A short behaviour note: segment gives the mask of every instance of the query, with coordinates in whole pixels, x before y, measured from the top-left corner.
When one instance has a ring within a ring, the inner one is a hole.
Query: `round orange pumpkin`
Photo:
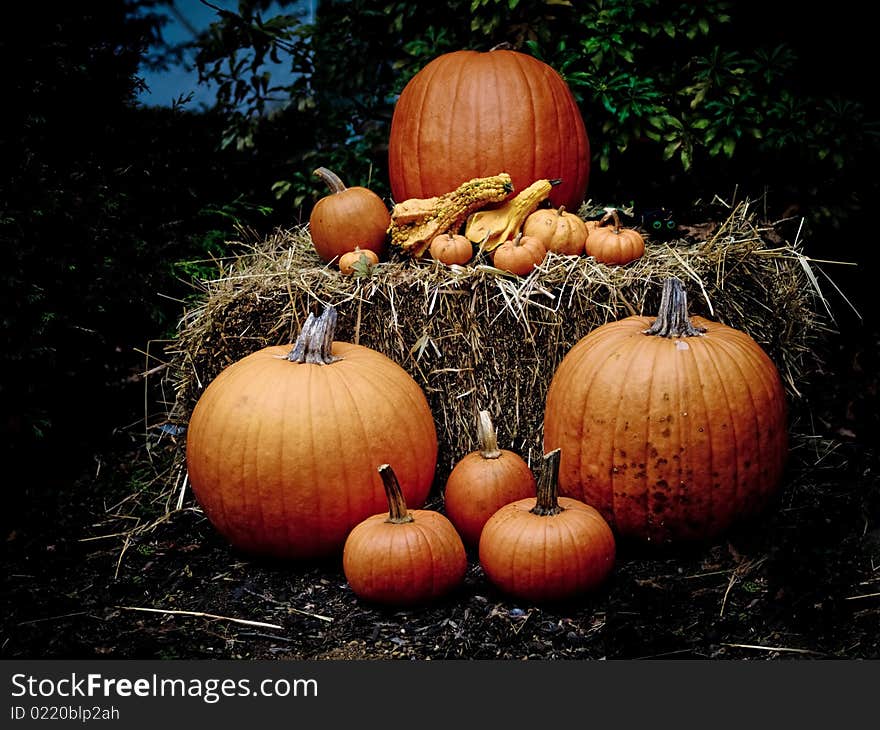
[[[208,519],[231,543],[246,552],[288,558],[311,558],[339,553],[352,526],[383,509],[386,499],[376,465],[393,461],[408,501],[418,507],[424,503],[432,484],[436,465],[437,441],[433,417],[422,389],[401,367],[381,353],[359,345],[333,341],[337,311],[329,306],[319,319],[310,314],[294,347],[270,346],[249,355],[224,369],[205,389],[194,408],[188,428],[186,459],[191,486]]]
[[[595,226],[590,227],[585,245],[585,253],[600,262],[611,265],[623,265],[642,257],[645,252],[645,243],[643,237],[634,229],[622,227],[616,209],[610,209],[603,218],[599,220]],[[612,221],[614,225],[606,225]]]
[[[463,265],[469,262],[474,255],[472,243],[468,238],[460,234],[450,232],[433,237],[429,250],[432,258],[447,265]]]
[[[324,167],[320,167],[313,172],[326,183],[331,192],[316,202],[310,215],[309,230],[315,250],[323,261],[330,261],[357,248],[374,251],[380,259],[387,249],[388,230],[391,222],[390,213],[382,199],[375,192],[361,186],[347,188],[336,174]]]
[[[389,178],[395,200],[440,196],[472,178],[495,175],[502,170],[511,174],[515,190],[523,190],[536,180],[561,178],[562,182],[550,193],[551,204],[576,210],[584,199],[589,173],[590,149],[582,115],[568,86],[555,70],[532,56],[516,51],[498,48],[485,52],[465,50],[443,54],[430,62],[406,84],[395,106],[389,140]]]
[[[466,551],[459,535],[450,521],[437,511],[420,509],[409,511],[394,472],[387,463],[378,467],[387,495],[388,512],[371,516],[354,527],[346,539],[343,551],[343,571],[354,593],[365,600],[390,605],[409,605],[429,602],[447,594],[462,583],[467,567]]]
[[[521,276],[529,274],[534,268],[542,263],[546,257],[546,250],[541,241],[536,238],[524,235],[520,232],[512,239],[505,242],[493,250],[493,265],[497,268]]]
[[[355,271],[355,266],[362,263],[369,267],[373,266],[379,263],[379,256],[373,251],[369,249],[363,249],[357,247],[352,251],[348,252],[340,256],[338,263],[340,272],[344,275],[352,275]]]
[[[633,316],[598,327],[576,344],[562,360],[549,386],[544,417],[544,449],[562,448],[559,493],[594,505],[621,535],[655,543],[714,538],[738,519],[762,509],[780,485],[787,454],[786,401],[778,371],[763,349],[745,332],[697,316],[689,320],[684,284],[673,276],[665,281],[658,318]]]
[[[484,523],[500,508],[508,503],[535,495],[535,478],[525,461],[517,454],[508,450],[498,448],[496,433],[488,411],[480,411],[478,423],[478,434],[479,450],[469,453],[457,462],[450,473],[445,486],[445,512],[467,545],[477,546]]]
[[[537,487],[537,496],[518,500],[499,509],[485,524],[479,542],[479,561],[488,580],[506,593],[522,599],[539,602],[565,599],[596,588],[606,580],[614,566],[616,547],[612,530],[597,510],[577,500],[557,496],[557,478],[559,466],[559,450],[554,450],[544,456],[544,465]]]
[[[588,230],[585,221],[578,216],[566,211],[563,205],[556,209],[539,209],[530,214],[526,219],[523,225],[523,234],[537,238],[541,241],[547,250],[566,255],[579,255],[584,253]]]

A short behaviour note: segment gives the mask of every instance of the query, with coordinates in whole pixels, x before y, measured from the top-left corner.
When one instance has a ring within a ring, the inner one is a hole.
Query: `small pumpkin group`
[[[514,452],[499,448],[489,412],[480,411],[478,437],[480,449],[465,456],[453,467],[445,486],[445,506],[448,517],[468,546],[478,547],[479,561],[488,580],[502,591],[514,597],[538,602],[562,600],[594,589],[604,582],[614,567],[615,541],[609,525],[595,509],[573,498],[558,499],[557,486],[559,450],[546,455],[541,478],[537,483],[528,465]]]

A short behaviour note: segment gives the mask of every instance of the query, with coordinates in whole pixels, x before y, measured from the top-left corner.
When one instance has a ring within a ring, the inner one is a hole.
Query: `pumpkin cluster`
[[[613,571],[617,538],[663,543],[712,538],[766,505],[780,484],[788,448],[784,389],[776,368],[761,347],[744,332],[689,314],[684,282],[672,276],[664,281],[657,317],[632,316],[597,327],[570,349],[551,378],[543,420],[543,461],[538,479],[520,455],[500,447],[489,411],[478,412],[476,450],[459,457],[443,486],[443,511],[423,509],[435,480],[439,452],[434,418],[423,389],[399,364],[372,348],[335,340],[336,310],[329,305],[319,317],[309,313],[292,347],[268,346],[228,366],[204,390],[191,415],[186,448],[188,475],[195,496],[216,530],[241,551],[296,561],[338,555],[352,591],[367,602],[414,605],[446,596],[464,581],[469,552],[476,553],[486,579],[506,594],[530,601],[557,601],[599,588]],[[636,230],[624,227],[613,207],[598,221],[585,221],[572,212],[582,202],[588,175],[589,145],[581,116],[563,79],[542,62],[517,52],[499,49],[483,53],[464,51],[441,55],[408,83],[395,108],[389,146],[389,174],[396,203],[391,209],[367,187],[346,187],[336,174],[321,166],[315,172],[331,190],[313,206],[309,230],[318,255],[346,275],[365,275],[392,250],[418,259],[426,253],[439,265],[461,266],[485,252],[497,269],[525,277],[542,264],[548,253],[589,256],[610,265],[625,265],[643,256],[646,242]],[[455,108],[456,114],[435,114],[437,105]]]
[[[548,252],[569,255],[588,255],[605,264],[623,265],[644,253],[637,231],[622,228],[615,212],[613,227],[606,227],[606,219],[589,224],[574,213],[583,202],[589,175],[589,141],[582,116],[567,84],[556,71],[538,59],[502,46],[486,52],[460,51],[439,55],[406,84],[394,108],[388,146],[388,171],[394,202],[390,210],[376,194],[362,186],[347,188],[338,175],[322,166],[313,172],[326,183],[331,193],[315,202],[310,218],[310,233],[320,259],[337,264],[343,275],[366,276],[389,252],[417,259],[426,255],[444,266],[463,266],[484,252],[497,269],[522,277],[541,265]],[[436,104],[455,109],[455,114],[436,114]]]

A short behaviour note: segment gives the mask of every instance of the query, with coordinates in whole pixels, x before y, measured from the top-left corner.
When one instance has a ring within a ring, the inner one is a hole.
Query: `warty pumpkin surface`
[[[285,345],[264,348],[227,367],[208,385],[193,410],[188,429],[186,456],[190,483],[210,522],[233,544],[245,552],[288,558],[311,558],[339,553],[352,526],[388,505],[376,466],[393,460],[407,501],[418,508],[425,502],[433,480],[438,451],[434,420],[422,389],[400,366],[374,349],[332,340],[336,314],[332,306],[319,318],[310,315],[293,350]]]
[[[787,412],[783,386],[773,362],[749,334],[701,317],[688,318],[684,285],[676,277],[666,280],[658,318],[633,316],[598,327],[576,344],[560,363],[548,389],[544,425],[544,448],[562,450],[559,480],[560,494],[580,499],[596,507],[621,535],[652,542],[709,539],[726,530],[735,520],[761,510],[779,487],[787,455]]]
[[[550,194],[551,204],[577,210],[584,198],[589,176],[590,149],[584,121],[569,87],[554,69],[533,57],[513,50],[497,49],[484,52],[465,50],[444,54],[431,61],[408,82],[395,105],[389,139],[389,179],[395,200],[435,197],[453,189],[468,179],[496,174],[500,169],[510,173],[516,193],[540,178],[563,180]]]

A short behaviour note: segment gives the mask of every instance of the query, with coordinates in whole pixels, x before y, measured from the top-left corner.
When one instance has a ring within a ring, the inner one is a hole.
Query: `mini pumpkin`
[[[422,389],[405,370],[381,353],[366,347],[334,340],[337,311],[329,306],[319,318],[310,313],[294,346],[270,346],[253,353],[225,368],[204,390],[194,408],[187,431],[186,460],[192,490],[212,525],[235,546],[246,552],[298,560],[338,554],[352,526],[381,510],[386,501],[376,464],[394,461],[407,500],[418,507],[424,503],[433,481],[436,464],[437,440],[433,417]]]
[[[463,265],[469,262],[473,256],[473,247],[470,240],[463,235],[450,232],[433,237],[429,249],[432,258],[446,265]]]
[[[563,205],[556,209],[538,209],[527,217],[523,226],[523,234],[537,238],[542,242],[547,250],[566,255],[579,255],[584,253],[588,230],[585,221],[578,216],[566,211]]]
[[[379,263],[379,256],[373,251],[369,249],[363,249],[357,247],[352,251],[348,252],[340,256],[338,263],[340,272],[344,275],[350,275],[354,274],[356,270],[356,266],[361,265],[367,269]]]
[[[521,231],[511,240],[506,241],[496,248],[493,253],[493,263],[496,268],[521,276],[529,274],[534,268],[542,263],[546,257],[546,249],[538,238],[523,235]]]
[[[538,602],[562,600],[596,588],[606,580],[614,566],[616,547],[612,529],[596,509],[573,498],[558,497],[557,484],[560,451],[556,449],[546,454],[535,497],[522,499],[500,508],[485,524],[479,542],[479,560],[487,579],[504,592],[517,598]]]
[[[594,505],[622,536],[659,543],[713,538],[738,519],[758,512],[779,488],[787,454],[786,398],[778,371],[766,353],[747,333],[700,317],[689,318],[684,283],[676,277],[665,279],[658,317],[633,316],[595,328],[569,351],[556,370],[548,389],[544,419],[544,449],[562,448],[559,493]]]
[[[469,453],[456,463],[449,475],[445,487],[445,512],[467,545],[477,546],[484,523],[501,507],[511,502],[535,495],[535,478],[525,461],[517,454],[508,450],[498,448],[497,437],[489,412],[480,410],[477,434],[480,449]]]
[[[611,265],[623,265],[642,257],[645,252],[645,243],[643,237],[634,229],[622,227],[618,213],[616,209],[611,208],[589,232],[585,246],[585,253],[600,262]],[[607,225],[612,221],[614,225]]]
[[[346,539],[343,551],[343,571],[354,593],[365,600],[383,604],[406,605],[425,603],[444,596],[462,583],[467,567],[466,551],[459,535],[450,521],[440,513],[432,510],[408,510],[401,488],[390,465],[384,464],[378,467],[387,497],[388,513],[371,516],[354,527]]]
[[[313,172],[326,183],[331,192],[316,202],[310,215],[309,228],[314,248],[322,260],[329,262],[358,247],[375,252],[380,259],[385,253],[390,223],[390,214],[385,204],[377,194],[367,188],[359,186],[347,188],[337,174],[324,167],[319,167]]]

